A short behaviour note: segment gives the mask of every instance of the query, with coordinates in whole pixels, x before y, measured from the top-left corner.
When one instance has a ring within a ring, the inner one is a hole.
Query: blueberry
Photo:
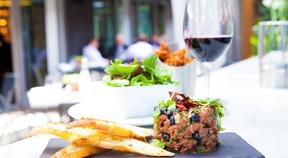
[[[166,112],[166,114],[168,117],[172,116],[173,112],[169,110]]]
[[[175,121],[174,116],[171,116],[169,120],[170,120],[170,125],[174,125],[175,123]]]
[[[200,118],[198,114],[194,112],[191,113],[191,119],[190,117],[191,121],[198,122],[200,121]]]
[[[161,108],[160,110],[161,114],[164,114],[167,109],[168,108]]]
[[[170,138],[169,134],[163,134],[163,139],[168,142],[169,142]]]
[[[194,138],[197,142],[201,142],[201,140],[200,136],[198,132],[196,132],[191,136],[193,136],[193,140]]]

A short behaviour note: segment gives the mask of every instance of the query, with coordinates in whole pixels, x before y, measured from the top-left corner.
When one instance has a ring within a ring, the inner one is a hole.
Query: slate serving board
[[[200,158],[198,157],[205,158],[265,158],[265,156],[263,155],[238,135],[235,133],[220,133],[219,137],[221,144],[217,149],[217,150],[212,152],[206,153],[195,154],[189,153],[182,154],[178,153],[175,154],[175,157],[184,158]],[[55,138],[50,140],[41,155],[40,158],[48,158],[54,154],[56,152],[69,144],[68,142],[59,138]],[[137,154],[122,152],[112,150],[107,152],[91,156],[88,158],[109,157],[146,157],[141,155]]]

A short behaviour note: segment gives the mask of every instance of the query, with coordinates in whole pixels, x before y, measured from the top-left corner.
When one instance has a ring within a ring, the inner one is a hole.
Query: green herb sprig
[[[152,139],[154,140],[150,143],[153,145],[160,148],[164,149],[166,144],[166,143],[161,141],[157,139]]]

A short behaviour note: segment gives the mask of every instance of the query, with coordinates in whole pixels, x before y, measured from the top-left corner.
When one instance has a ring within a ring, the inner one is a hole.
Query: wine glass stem
[[[210,75],[211,67],[211,63],[207,62],[205,62],[203,63],[204,69],[205,82],[206,96],[208,98],[210,98]]]

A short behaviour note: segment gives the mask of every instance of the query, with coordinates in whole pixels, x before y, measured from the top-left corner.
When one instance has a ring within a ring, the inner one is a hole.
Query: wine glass
[[[230,8],[229,0],[188,0],[186,7],[184,18],[183,29],[183,34],[185,43],[189,52],[199,61],[203,64],[204,68],[205,77],[205,81],[207,92],[206,94],[209,99],[210,95],[210,78],[211,62],[215,61],[220,56],[227,51],[231,43],[233,35],[233,22],[231,13]]]

